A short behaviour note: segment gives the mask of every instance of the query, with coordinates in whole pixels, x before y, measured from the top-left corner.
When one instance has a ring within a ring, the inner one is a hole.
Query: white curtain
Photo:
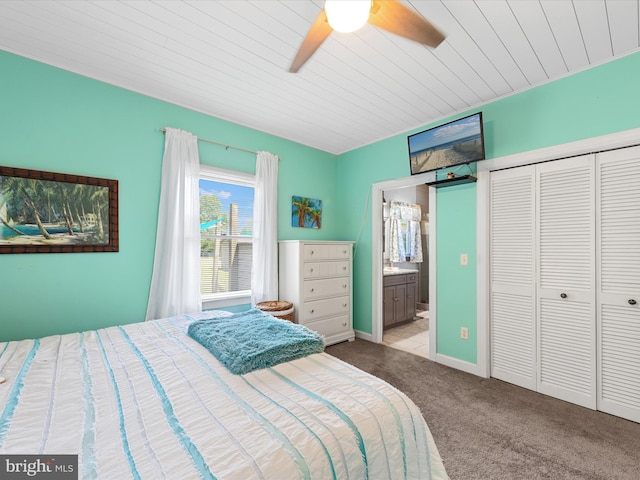
[[[406,250],[410,255],[409,263],[422,263],[423,261],[422,245],[420,225],[419,221],[411,220],[413,221],[408,221],[407,228],[407,240],[408,247]]]
[[[421,234],[420,230],[421,210],[420,205],[400,202],[391,202],[389,221],[391,222],[390,231],[390,262],[402,262],[419,263],[423,262]]]
[[[390,223],[390,250],[389,261],[396,263],[406,261],[405,246],[405,242],[403,241],[402,230],[402,221],[399,215],[392,213],[388,220]]]
[[[261,151],[257,153],[254,200],[252,280],[252,305],[263,301],[278,300],[278,265],[277,234],[277,207],[278,157],[268,152]]]
[[[184,313],[201,311],[200,282],[199,188],[199,159],[197,137],[188,132],[166,127],[165,138],[165,150],[163,159],[160,201],[153,272],[146,318],[148,320],[172,316]]]

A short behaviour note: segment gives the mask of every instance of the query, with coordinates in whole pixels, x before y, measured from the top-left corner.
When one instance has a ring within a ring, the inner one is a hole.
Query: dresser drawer
[[[346,314],[351,313],[351,302],[349,296],[340,296],[342,297],[331,298],[320,300],[310,301],[306,301],[303,303],[299,318],[301,319],[301,323],[307,324],[317,318]]]
[[[343,333],[351,330],[350,317],[349,315],[342,315],[342,316],[327,318],[316,321],[306,324],[307,327],[317,332],[326,337],[330,337],[334,335]]]
[[[336,276],[350,276],[350,261],[346,261],[337,261],[315,262],[311,262],[303,264],[303,274],[305,279],[310,278],[314,278]]]
[[[305,280],[303,284],[303,298],[305,301],[330,296],[348,295],[350,292],[350,277],[346,276],[347,277],[310,280]]]
[[[310,244],[308,245],[304,245],[303,250],[303,260],[306,261],[322,260],[341,259],[351,259],[351,244]]]

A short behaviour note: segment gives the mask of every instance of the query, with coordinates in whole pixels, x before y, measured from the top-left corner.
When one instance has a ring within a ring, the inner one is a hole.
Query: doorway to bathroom
[[[383,227],[383,192],[424,185],[435,180],[435,172],[427,172],[422,174],[372,183],[371,200],[371,254],[372,322],[371,336],[367,339],[375,343],[381,343],[383,339]],[[428,188],[428,210],[424,213],[429,213],[427,251],[428,265],[423,266],[428,272],[428,314],[429,318],[428,327],[428,358],[434,361],[438,359],[437,342],[437,286],[436,282],[437,230],[436,226],[437,200],[436,189]]]
[[[400,188],[387,189],[382,192],[382,330],[382,343],[429,359],[429,189],[424,183]]]

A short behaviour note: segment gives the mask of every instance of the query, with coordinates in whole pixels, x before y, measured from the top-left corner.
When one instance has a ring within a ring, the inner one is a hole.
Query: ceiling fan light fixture
[[[326,0],[324,8],[329,25],[336,31],[343,33],[350,33],[355,31],[362,27],[368,20],[371,7],[371,0]]]

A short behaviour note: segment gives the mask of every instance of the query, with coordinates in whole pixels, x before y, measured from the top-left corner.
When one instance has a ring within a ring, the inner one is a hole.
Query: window
[[[201,292],[203,303],[237,298],[239,303],[246,303],[246,298],[251,296],[252,246],[253,240],[253,213],[255,180],[253,175],[205,166],[201,166],[199,185],[200,213],[201,263]]]

